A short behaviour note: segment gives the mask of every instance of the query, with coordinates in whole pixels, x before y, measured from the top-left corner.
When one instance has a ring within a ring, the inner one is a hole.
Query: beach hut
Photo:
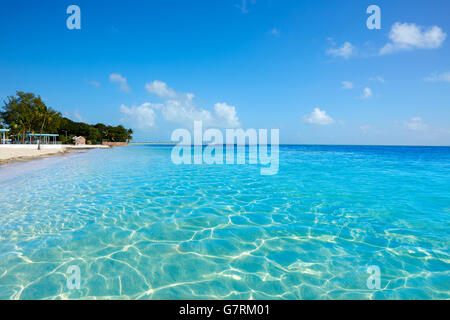
[[[11,130],[7,129],[0,129],[0,134],[1,132],[2,136],[1,144],[5,144],[10,142],[11,141],[10,139],[6,139],[6,132],[8,132]]]
[[[80,136],[75,136],[73,139],[75,145],[85,145],[86,143],[86,139],[84,137]]]

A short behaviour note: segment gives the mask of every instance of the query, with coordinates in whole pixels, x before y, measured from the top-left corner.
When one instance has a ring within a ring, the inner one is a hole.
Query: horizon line
[[[416,144],[418,145],[412,144],[391,144],[393,145],[385,144],[323,144],[291,143],[280,143],[279,146],[349,146],[372,147],[450,147],[450,145],[424,145]],[[210,146],[209,144],[181,144],[173,142],[130,142],[129,145],[165,145],[196,146]],[[238,146],[258,146],[261,144],[212,144],[211,146],[225,146],[231,145]],[[270,142],[266,146],[271,146]]]

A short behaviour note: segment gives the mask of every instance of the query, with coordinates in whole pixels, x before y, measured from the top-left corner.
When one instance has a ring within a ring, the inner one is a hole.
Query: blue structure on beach
[[[0,129],[0,133],[2,133],[2,135],[1,144],[5,144],[9,142],[7,141],[10,141],[10,139],[6,139],[6,132],[8,132],[11,130],[7,129]]]
[[[26,133],[25,137],[27,138],[23,140],[23,143],[28,144],[38,144],[40,139],[40,144],[56,144],[60,143],[57,139],[59,136],[59,134],[44,134]],[[14,137],[14,142],[12,142],[12,139],[6,139],[6,132],[7,132],[11,131],[8,129],[0,129],[0,131],[3,135],[2,136],[1,144],[12,144],[10,143],[18,144],[22,143],[22,134],[12,135],[9,137]]]
[[[41,144],[57,144],[57,137],[59,137],[59,134],[37,134],[27,133],[26,136],[28,140],[27,141],[28,143],[33,144],[37,144],[40,138],[41,141]]]

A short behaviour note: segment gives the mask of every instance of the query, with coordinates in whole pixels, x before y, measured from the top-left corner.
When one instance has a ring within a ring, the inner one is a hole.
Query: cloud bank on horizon
[[[125,116],[124,119],[127,123],[136,124],[139,129],[146,131],[155,127],[156,123],[157,114],[160,113],[164,121],[189,127],[193,126],[194,121],[202,121],[205,127],[230,128],[236,128],[241,126],[235,106],[231,106],[224,102],[215,103],[212,111],[197,106],[194,102],[195,95],[191,93],[179,93],[172,89],[164,82],[157,80],[145,84],[145,88],[148,93],[155,95],[164,101],[161,103],[156,103],[146,102],[138,106],[133,106],[129,107],[123,104],[120,107],[121,113]]]

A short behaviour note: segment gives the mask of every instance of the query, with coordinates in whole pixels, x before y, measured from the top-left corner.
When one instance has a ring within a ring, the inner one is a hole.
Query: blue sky
[[[210,127],[279,128],[281,143],[320,144],[389,144],[450,145],[450,2],[446,0],[422,1],[357,1],[353,0],[301,1],[240,0],[152,1],[27,1],[17,0],[0,3],[0,96],[1,100],[19,90],[40,94],[47,104],[73,119],[94,123],[122,124],[135,129],[135,141],[168,141],[173,128],[192,127],[192,120],[202,120]],[[81,30],[68,30],[66,9],[71,3],[81,7]],[[381,30],[368,30],[366,9],[371,3],[381,7]]]

